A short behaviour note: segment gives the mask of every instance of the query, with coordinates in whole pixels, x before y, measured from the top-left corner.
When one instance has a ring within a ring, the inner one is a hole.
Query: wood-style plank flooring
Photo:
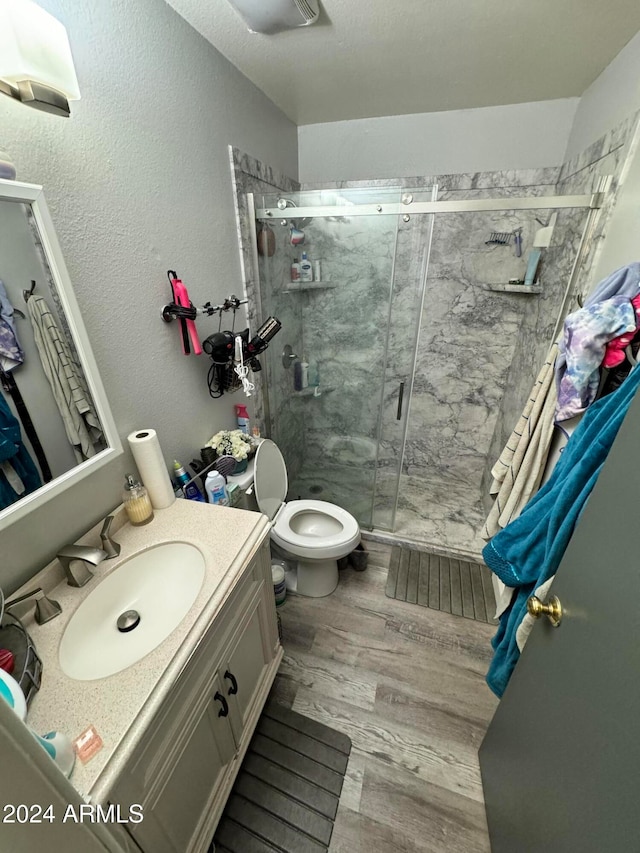
[[[279,702],[350,735],[353,745],[331,843],[332,853],[488,853],[489,847],[477,755],[477,750],[498,702],[483,681],[491,655],[490,639],[496,627],[387,598],[384,593],[391,546],[366,540],[370,566],[364,573],[343,570],[337,590],[328,598],[314,599],[290,595],[281,611],[285,655],[271,695]]]

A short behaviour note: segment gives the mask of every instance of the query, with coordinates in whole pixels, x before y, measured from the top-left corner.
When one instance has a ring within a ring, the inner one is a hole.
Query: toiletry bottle
[[[200,490],[194,482],[189,482],[191,478],[182,465],[176,460],[174,460],[174,472],[176,481],[183,490],[184,496],[188,499],[201,502],[205,502],[205,499]]]
[[[313,274],[312,265],[310,261],[307,257],[307,253],[303,251],[302,255],[302,259],[300,265],[300,280],[303,282],[313,282]]]
[[[302,384],[302,362],[298,361],[295,361],[293,367],[293,385],[295,391],[301,391],[303,387]]]
[[[291,266],[291,272],[290,274],[291,282],[298,282],[300,279],[301,271],[301,267],[298,258],[294,258],[294,260]]]
[[[238,429],[246,435],[250,435],[250,419],[245,404],[239,404],[235,406]]]
[[[305,361],[303,355],[303,360],[300,364],[301,370],[301,389],[307,388],[309,385],[309,363]]]
[[[320,259],[316,259],[313,263],[313,280],[318,282],[322,280],[322,265]]]
[[[123,503],[130,523],[134,526],[141,526],[151,521],[154,517],[152,505],[146,489],[131,474],[127,474],[124,490],[123,499]]]
[[[219,471],[211,471],[207,476],[205,483],[205,489],[210,503],[225,506],[229,506],[229,497],[224,476]]]

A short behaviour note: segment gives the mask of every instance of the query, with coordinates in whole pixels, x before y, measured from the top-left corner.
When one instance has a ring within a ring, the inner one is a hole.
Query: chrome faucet
[[[67,545],[56,555],[64,570],[69,585],[76,587],[82,587],[94,576],[89,569],[89,565],[96,566],[109,557],[106,551],[100,548],[78,545]]]
[[[49,621],[59,615],[62,611],[58,602],[47,597],[42,588],[37,588],[6,603],[5,610],[8,614],[17,605],[31,599],[30,604],[35,603],[35,619],[37,623],[41,625]],[[28,611],[26,607],[22,615]]]
[[[111,559],[119,555],[121,550],[121,545],[110,537],[110,530],[114,517],[110,515],[105,520],[100,535],[103,549],[107,555],[105,559]]]

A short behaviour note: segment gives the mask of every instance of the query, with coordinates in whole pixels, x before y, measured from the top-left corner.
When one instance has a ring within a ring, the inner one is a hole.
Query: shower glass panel
[[[372,187],[255,196],[254,207],[281,211],[281,215],[257,221],[262,316],[276,315],[284,327],[266,354],[269,433],[283,451],[289,473],[289,498],[330,500],[352,513],[363,527],[393,528],[421,306],[432,216],[415,216],[413,225],[396,212],[384,213],[385,204],[399,205],[406,188]],[[313,281],[292,281],[290,265],[306,251],[314,272]],[[407,260],[397,261],[397,244],[414,241],[415,253]],[[372,214],[353,215],[354,206],[374,205]],[[431,190],[420,189],[420,199],[432,200]],[[402,405],[399,401],[400,383],[404,381]],[[296,208],[304,208],[304,216],[296,216]]]

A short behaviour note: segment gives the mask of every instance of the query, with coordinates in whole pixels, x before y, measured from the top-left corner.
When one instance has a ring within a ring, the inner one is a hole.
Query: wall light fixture
[[[63,24],[31,0],[0,0],[0,92],[34,108],[65,117],[70,115],[69,100],[79,100],[80,94],[67,33]]]

